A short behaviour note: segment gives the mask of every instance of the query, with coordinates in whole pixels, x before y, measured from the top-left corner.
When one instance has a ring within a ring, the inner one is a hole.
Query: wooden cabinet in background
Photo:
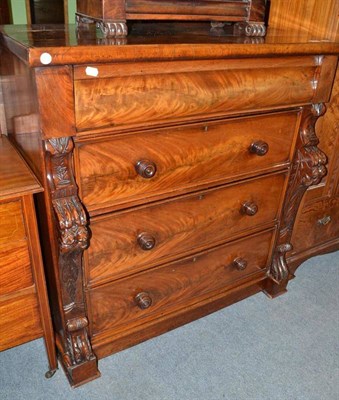
[[[292,271],[309,257],[331,251],[339,250],[339,114],[339,74],[337,69],[336,79],[333,88],[331,99],[327,106],[327,110],[324,116],[318,121],[317,128],[317,133],[320,141],[319,145],[325,152],[328,158],[327,168],[328,172],[322,183],[308,190],[303,200],[302,205],[298,213],[295,227],[292,239],[293,250],[289,256],[289,261]]]
[[[330,101],[327,105],[327,112],[317,121],[317,134],[319,138],[319,146],[326,154],[328,159],[327,168],[327,175],[319,185],[309,188],[303,200],[297,215],[295,226],[291,242],[294,248],[289,254],[288,260],[292,273],[304,261],[311,256],[339,249],[339,73],[337,69]],[[339,26],[339,1],[335,0],[320,1],[316,0],[271,0],[269,26],[271,32],[291,39],[302,36],[306,36],[310,42],[329,42],[334,40],[338,42]]]
[[[49,376],[56,370],[57,366],[54,338],[41,253],[33,198],[33,194],[42,191],[42,187],[11,144],[6,136],[0,135],[0,351],[22,344],[40,337],[44,338],[50,369]]]

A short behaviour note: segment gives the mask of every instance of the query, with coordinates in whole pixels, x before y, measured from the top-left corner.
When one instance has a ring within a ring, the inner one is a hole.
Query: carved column
[[[319,142],[315,132],[315,126],[317,119],[325,113],[325,105],[321,103],[310,106],[304,107],[301,123],[294,159],[292,164],[290,176],[281,217],[281,223],[279,229],[278,237],[273,257],[272,264],[269,271],[269,279],[266,284],[265,291],[270,297],[275,297],[285,292],[290,275],[286,259],[286,253],[292,250],[291,240],[293,227],[301,200],[305,192],[310,186],[318,184],[326,174],[326,169],[327,157],[317,146]]]
[[[72,164],[72,153],[74,145],[71,136],[62,138],[50,139],[45,141],[47,176],[50,190],[52,205],[54,211],[59,238],[58,245],[58,265],[62,311],[62,315],[64,322],[62,344],[63,349],[58,348],[62,353],[62,361],[71,384],[75,386],[99,376],[96,357],[93,353],[88,336],[88,320],[86,314],[83,286],[82,256],[89,243],[89,234],[86,214],[78,196],[78,189],[74,179]]]

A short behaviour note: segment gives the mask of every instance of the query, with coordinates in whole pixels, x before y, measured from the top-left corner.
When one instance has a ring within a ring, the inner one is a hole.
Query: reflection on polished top
[[[334,38],[318,38],[313,35],[297,33],[293,34],[268,28],[267,34],[264,38],[237,36],[223,32],[210,32],[206,23],[181,24],[161,23],[138,23],[130,24],[129,35],[125,38],[104,38],[94,25],[89,26],[87,30],[77,30],[76,25],[7,25],[1,27],[1,38],[12,51],[31,66],[42,66],[40,57],[43,52],[48,52],[52,58],[47,64],[51,65],[132,60],[137,57],[139,60],[176,59],[202,58],[200,59],[240,57],[304,54],[339,54],[339,42]]]

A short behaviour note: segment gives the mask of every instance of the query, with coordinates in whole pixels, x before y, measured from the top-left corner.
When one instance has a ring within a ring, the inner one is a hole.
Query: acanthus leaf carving
[[[273,255],[273,259],[269,274],[272,280],[279,284],[284,281],[288,280],[289,272],[286,260],[286,253],[292,250],[291,240],[294,223],[301,201],[306,191],[309,187],[320,183],[322,179],[327,173],[326,167],[327,159],[326,155],[317,147],[319,141],[316,135],[315,126],[317,119],[325,113],[325,107],[323,103],[310,106],[304,108],[299,133],[299,139],[292,166],[281,217],[281,221],[276,248]]]
[[[72,164],[72,154],[74,145],[71,137],[48,139],[45,144],[48,178],[52,205],[56,221],[56,226],[59,237],[58,256],[59,273],[61,284],[62,302],[65,322],[64,337],[64,361],[68,367],[76,365],[95,359],[88,336],[88,320],[85,313],[85,304],[83,288],[83,280],[82,261],[83,251],[89,246],[89,237],[88,222],[85,210],[78,196],[78,189],[74,178]]]

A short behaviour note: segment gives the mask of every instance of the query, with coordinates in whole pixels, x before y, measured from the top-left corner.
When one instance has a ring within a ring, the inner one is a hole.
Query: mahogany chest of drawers
[[[1,74],[13,77],[11,89],[3,92],[10,133],[46,188],[38,202],[42,241],[58,350],[60,358],[71,384],[75,386],[99,376],[96,360],[262,291],[273,297],[283,293],[291,276],[286,260],[296,214],[303,195],[309,186],[319,183],[326,172],[326,156],[318,147],[314,123],[325,113],[337,61],[338,45],[333,43],[281,43],[273,38],[259,44],[247,44],[225,38],[196,37],[168,44],[169,38],[130,37],[124,45],[115,45],[108,39],[97,40],[96,35],[75,38],[70,31],[59,30],[26,32],[28,43],[22,37],[22,32],[4,28],[2,37],[4,60]],[[25,114],[26,131],[16,132],[16,118]],[[10,106],[13,92],[17,95],[18,104]]]

